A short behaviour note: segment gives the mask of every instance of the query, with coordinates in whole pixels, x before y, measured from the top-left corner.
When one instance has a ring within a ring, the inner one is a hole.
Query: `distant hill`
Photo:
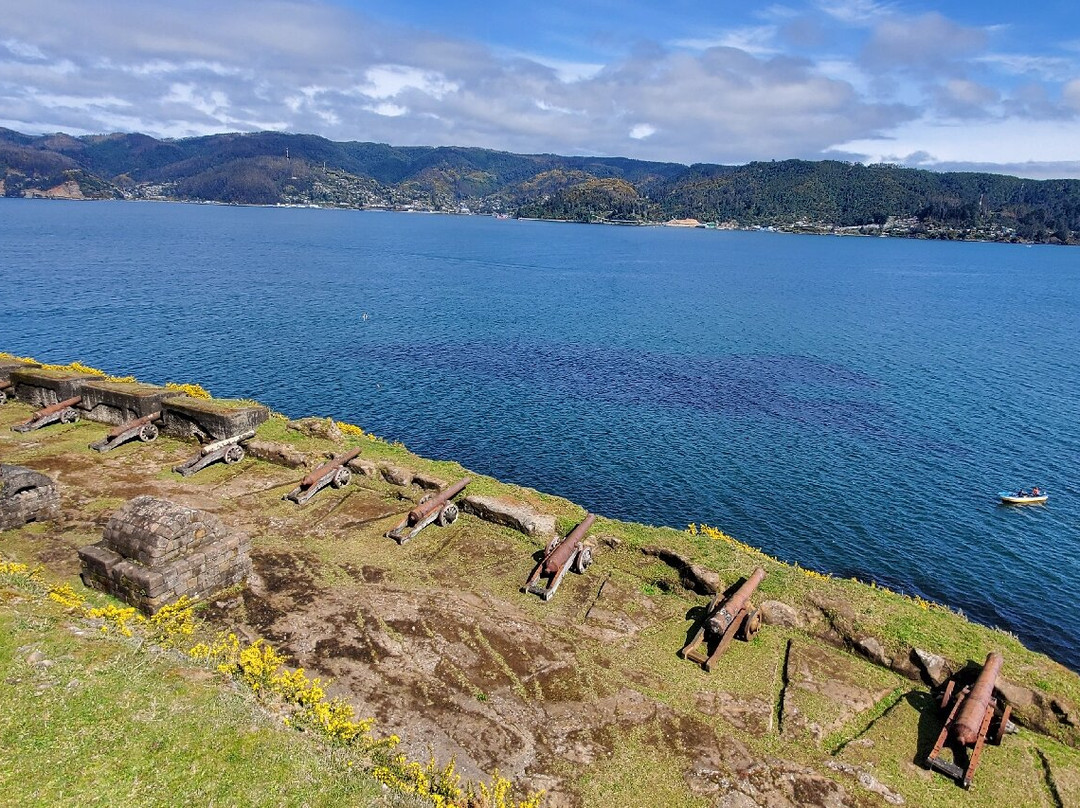
[[[139,133],[75,137],[59,134],[36,137],[0,128],[0,193],[7,196],[189,200],[242,204],[289,204],[359,208],[370,207],[501,214],[588,222],[645,223],[689,218],[720,227],[766,227],[807,232],[833,232],[1073,244],[1080,243],[1080,180],[1037,181],[986,173],[940,173],[883,165],[788,160],[733,166],[660,163],[618,158],[523,155],[478,148],[448,147],[400,147],[364,142],[334,142],[318,136],[268,132],[160,140]]]

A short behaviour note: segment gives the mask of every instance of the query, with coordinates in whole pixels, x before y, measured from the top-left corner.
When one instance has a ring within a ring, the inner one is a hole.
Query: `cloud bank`
[[[403,18],[372,17],[346,5],[300,0],[182,0],[165,4],[120,0],[93,6],[74,0],[0,1],[0,125],[30,133],[139,131],[163,138],[233,131],[278,130],[400,145],[467,145],[529,153],[598,154],[677,162],[737,163],[785,158],[889,160],[928,167],[993,166],[1031,176],[1080,176],[1080,48],[1067,42],[1032,54],[1006,48],[1009,32],[992,24],[971,25],[939,13],[859,0],[833,0],[772,7],[744,19],[654,30],[644,23],[636,38],[560,50],[537,42],[509,44],[443,32]],[[562,5],[568,31],[575,23],[569,4]]]

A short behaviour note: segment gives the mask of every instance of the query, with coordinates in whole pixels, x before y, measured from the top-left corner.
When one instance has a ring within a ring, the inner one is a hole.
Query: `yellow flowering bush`
[[[185,595],[173,603],[163,607],[147,621],[148,634],[150,639],[163,648],[174,648],[185,638],[194,633],[195,625],[193,602]]]
[[[114,631],[125,637],[133,637],[132,624],[138,624],[146,622],[146,618],[139,614],[134,607],[119,607],[112,605],[99,608],[86,609],[85,616],[92,619],[104,619],[100,630],[104,634],[108,634]]]
[[[219,671],[230,675],[234,675],[240,652],[239,640],[234,633],[223,633],[218,635],[212,643],[200,642],[190,648],[187,653],[191,659],[214,667]]]
[[[105,371],[86,365],[76,360],[70,363],[67,367],[74,371],[85,374],[103,377],[107,376]]]
[[[480,808],[539,808],[543,797],[543,792],[530,794],[525,800],[514,802],[510,799],[512,784],[509,780],[500,776],[497,769],[493,774],[490,786],[481,782],[476,784],[475,789],[470,789],[469,801],[468,805]]]
[[[205,399],[212,399],[211,394],[205,388],[198,384],[182,384],[171,382],[166,382],[165,387],[168,389],[184,393],[194,398]]]
[[[344,435],[358,437],[362,437],[366,434],[363,429],[353,424],[339,421],[336,423],[338,428]]]
[[[0,561],[0,575],[24,586],[40,586],[44,584],[41,568],[31,568],[25,564],[13,562]]]
[[[454,760],[441,769],[432,757],[426,765],[407,760],[404,755],[395,755],[384,765],[374,767],[372,774],[378,781],[400,792],[412,794],[428,799],[438,808],[463,805],[464,794],[460,787],[460,776],[456,773]]]
[[[744,552],[760,556],[770,560],[777,560],[757,548],[746,544],[725,533],[719,529],[703,523],[699,525],[691,522],[686,531],[692,535],[703,535],[718,541],[722,541],[731,545]]]
[[[85,602],[84,598],[73,590],[71,586],[67,584],[51,587],[48,593],[48,598],[59,604],[68,610],[85,611]]]

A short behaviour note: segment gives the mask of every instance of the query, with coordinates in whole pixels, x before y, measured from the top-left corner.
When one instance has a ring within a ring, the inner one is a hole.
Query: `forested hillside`
[[[986,173],[938,173],[887,165],[787,160],[733,166],[657,163],[619,158],[522,155],[477,148],[439,147],[402,147],[360,142],[337,143],[317,136],[266,132],[161,140],[137,133],[76,137],[61,134],[35,137],[0,128],[0,194],[11,197],[164,199],[242,204],[281,204],[487,213],[588,222],[645,223],[690,218],[719,227],[768,227],[810,232],[838,232],[1054,243],[1080,243],[1080,180],[1036,181]]]

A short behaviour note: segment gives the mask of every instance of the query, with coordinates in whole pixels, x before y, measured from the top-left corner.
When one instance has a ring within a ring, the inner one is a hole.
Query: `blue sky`
[[[0,0],[0,125],[27,133],[141,131],[161,138],[270,129],[400,145],[466,145],[533,153],[596,154],[678,162],[738,163],[787,158],[885,161],[932,169],[997,171],[1031,177],[1080,177],[1080,13],[1071,2],[877,2],[873,0],[796,0],[771,4],[555,0],[539,4],[365,0],[113,0],[101,5],[78,0]]]

